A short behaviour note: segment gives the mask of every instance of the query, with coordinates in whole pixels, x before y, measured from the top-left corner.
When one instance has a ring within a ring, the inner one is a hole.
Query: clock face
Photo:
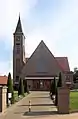
[[[18,42],[20,40],[20,36],[17,36],[16,39]]]

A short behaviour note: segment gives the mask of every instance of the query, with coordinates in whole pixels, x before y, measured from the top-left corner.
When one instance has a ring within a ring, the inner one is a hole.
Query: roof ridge
[[[34,51],[30,57],[27,61],[26,64],[28,63],[38,48],[41,44],[41,42],[44,46],[45,44],[45,46],[52,56],[57,64],[61,71],[62,73],[63,71],[63,69],[59,64],[56,59],[56,57],[54,57],[54,56],[47,46],[42,39],[41,41]]]

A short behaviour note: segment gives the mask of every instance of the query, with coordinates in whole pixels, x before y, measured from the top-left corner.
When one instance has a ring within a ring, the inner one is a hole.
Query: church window
[[[16,43],[16,49],[18,55],[20,52],[20,43]]]
[[[17,46],[21,45],[19,44],[21,43],[16,43]]]
[[[16,72],[19,73],[20,73],[20,59],[16,59]]]

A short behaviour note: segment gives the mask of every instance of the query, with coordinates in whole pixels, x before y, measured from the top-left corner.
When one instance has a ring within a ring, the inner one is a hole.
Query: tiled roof
[[[59,65],[62,69],[64,72],[70,72],[70,69],[68,59],[67,57],[55,57],[55,58]],[[27,62],[29,58],[27,56],[26,61]]]
[[[70,70],[68,59],[67,57],[56,57],[56,59],[60,66],[63,70],[63,71],[67,72],[71,71]]]
[[[36,75],[37,76],[44,76],[45,75],[46,76],[51,75],[52,76],[56,76],[58,73],[63,71],[59,64],[54,56],[48,48],[44,42],[45,41],[41,41],[35,50],[30,57],[26,63],[26,64],[23,68],[22,72],[21,72],[24,78],[24,76],[29,76],[31,75],[34,76]]]
[[[7,85],[7,81],[8,77],[6,76],[0,76],[0,85]]]

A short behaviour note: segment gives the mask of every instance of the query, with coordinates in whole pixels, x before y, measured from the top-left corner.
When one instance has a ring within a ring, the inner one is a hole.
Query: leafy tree
[[[78,70],[76,70],[73,74],[73,79],[74,83],[78,82]]]
[[[19,84],[18,95],[23,95],[24,97],[24,88],[23,81],[20,77]]]
[[[76,66],[74,69],[74,73],[78,71],[78,68]]]

